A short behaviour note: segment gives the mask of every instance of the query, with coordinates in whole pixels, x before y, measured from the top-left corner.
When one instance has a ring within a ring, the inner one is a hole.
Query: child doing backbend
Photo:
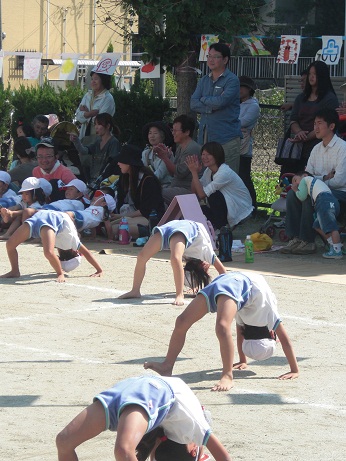
[[[71,421],[58,435],[56,439],[59,461],[78,461],[75,449],[84,442],[95,437],[105,430],[116,431],[117,435],[115,443],[114,453],[116,461],[145,461],[156,449],[157,461],[172,460],[168,453],[172,450],[172,444],[177,449],[177,444],[185,445],[174,461],[199,460],[198,452],[200,447],[206,446],[216,461],[231,461],[230,456],[222,444],[211,431],[209,424],[206,420],[200,403],[195,395],[187,385],[179,378],[169,378],[146,375],[127,379],[119,382],[111,388],[97,395],[92,403]],[[171,443],[157,446],[157,439],[162,436],[162,430]]]
[[[279,318],[276,299],[269,286],[261,275],[249,273],[231,272],[217,277],[207,286],[200,291],[197,296],[178,317],[170,341],[166,357],[163,362],[146,362],[143,368],[152,369],[162,375],[170,376],[177,358],[184,345],[187,332],[193,324],[210,312],[217,314],[216,323],[216,332],[220,345],[221,356],[223,367],[220,381],[211,389],[214,391],[228,391],[233,385],[233,369],[246,369],[246,356],[258,360],[263,360],[269,358],[275,350],[275,344],[274,333],[278,336],[290,367],[290,371],[280,376],[279,379],[293,379],[298,377],[298,366],[291,342]],[[231,328],[234,317],[237,324],[237,342],[239,357],[239,362],[234,365],[234,347]]]
[[[16,230],[6,243],[8,256],[11,266],[11,271],[1,276],[0,278],[15,278],[20,276],[17,247],[30,238],[41,238],[44,254],[51,265],[58,275],[57,282],[64,282],[65,280],[60,260],[54,250],[55,245],[58,249],[65,250],[72,250],[83,255],[86,259],[97,271],[91,277],[99,277],[102,273],[102,269],[96,260],[87,248],[80,242],[76,228],[70,217],[66,213],[50,210],[40,210],[28,219]]]
[[[152,235],[141,251],[138,255],[134,275],[132,290],[118,297],[124,299],[141,297],[140,289],[145,275],[146,268],[146,264],[155,254],[164,249],[170,249],[171,253],[170,259],[173,272],[176,291],[176,296],[173,305],[184,305],[184,276],[183,257],[187,262],[185,269],[191,273],[194,283],[191,284],[197,288],[201,288],[210,282],[210,278],[207,273],[210,264],[213,264],[218,273],[221,274],[227,271],[215,254],[208,234],[203,224],[187,220],[174,220],[162,225],[154,228]]]

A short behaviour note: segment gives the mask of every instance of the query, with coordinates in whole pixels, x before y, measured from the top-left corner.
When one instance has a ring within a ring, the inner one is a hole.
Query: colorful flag
[[[145,64],[143,62],[141,63],[140,74],[140,78],[143,79],[156,78],[160,78],[160,62],[159,60],[157,64],[151,61]]]
[[[78,64],[79,54],[62,54],[62,62],[60,70],[60,75],[59,79],[64,81],[69,80],[74,80],[75,78],[76,73]]]
[[[343,40],[343,36],[322,36],[322,43],[321,60],[325,62],[326,64],[331,65],[337,65],[339,62]]]
[[[292,64],[296,64],[300,53],[301,40],[301,36],[297,35],[281,35],[281,39],[279,53],[277,59],[277,63]]]
[[[265,48],[263,43],[261,39],[255,36],[251,36],[246,38],[242,38],[243,42],[246,44],[249,49],[252,56],[264,56],[272,54],[267,50]]]
[[[92,72],[104,74],[109,75],[113,75],[118,64],[121,56],[120,53],[105,53],[101,58],[97,65],[92,69]]]
[[[40,70],[41,68],[41,63],[42,53],[26,52],[24,55],[23,78],[23,79],[36,80],[38,79]]]
[[[219,39],[217,35],[207,34],[203,34],[201,37],[201,46],[200,50],[199,61],[207,61],[207,56],[209,49],[209,48],[211,44],[219,42]]]

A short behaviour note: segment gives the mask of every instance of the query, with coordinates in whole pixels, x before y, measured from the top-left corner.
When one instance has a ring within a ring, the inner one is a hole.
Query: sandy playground
[[[97,256],[105,272],[102,278],[88,278],[94,269],[85,262],[61,284],[55,282],[55,277],[38,244],[24,244],[19,249],[22,278],[13,280],[1,280],[1,324],[0,461],[30,461],[56,460],[55,436],[73,416],[91,402],[94,395],[121,379],[146,373],[142,366],[144,361],[164,357],[175,319],[182,309],[171,305],[173,298],[173,278],[166,251],[149,263],[142,291],[145,295],[141,300],[116,300],[117,296],[130,288],[138,248],[113,245],[118,254]],[[233,460],[342,461],[346,458],[346,369],[345,365],[346,343],[346,294],[345,261],[323,261],[320,254],[312,257],[293,257],[269,253],[256,256],[254,265],[245,265],[243,255],[235,254],[233,262],[225,264],[230,269],[249,269],[262,272],[277,295],[281,317],[293,342],[301,373],[299,379],[292,381],[280,381],[275,378],[289,369],[280,346],[274,357],[263,363],[250,363],[247,370],[235,371],[235,387],[227,393],[212,393],[209,388],[219,379],[220,365],[218,343],[214,333],[215,316],[208,315],[190,330],[185,347],[174,369],[175,374],[185,380],[212,414],[214,431],[231,453]],[[113,460],[114,434],[108,431],[79,448],[78,455],[82,461],[100,461]],[[0,274],[9,270],[4,241],[0,242]],[[96,252],[110,245],[94,242],[86,245]]]

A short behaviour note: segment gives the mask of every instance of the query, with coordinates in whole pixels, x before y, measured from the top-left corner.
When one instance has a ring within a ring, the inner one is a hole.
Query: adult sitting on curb
[[[338,122],[338,115],[335,110],[327,109],[323,109],[316,113],[314,125],[314,129],[317,139],[323,140],[314,147],[310,155],[307,165],[306,170],[315,177],[324,181],[331,190],[333,194],[339,201],[346,202],[346,142],[339,138],[336,134]],[[292,190],[288,192],[286,200],[286,233],[290,240],[287,246],[281,249],[280,252],[286,254],[297,254],[302,255],[316,253],[315,237],[316,235],[313,227],[314,218],[313,215],[313,206],[310,197],[302,202],[297,198],[295,192]]]
[[[163,144],[159,144],[156,149],[157,156],[163,160],[169,172],[174,177],[168,187],[164,187],[162,193],[165,204],[168,206],[176,195],[182,195],[191,193],[191,184],[192,176],[190,171],[185,162],[187,156],[196,155],[200,156],[200,146],[192,138],[195,127],[195,123],[193,119],[186,115],[180,115],[174,119],[172,132],[177,148],[174,156],[173,157],[171,151]]]

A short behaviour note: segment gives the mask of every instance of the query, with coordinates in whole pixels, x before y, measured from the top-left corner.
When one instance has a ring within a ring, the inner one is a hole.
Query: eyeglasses
[[[171,129],[171,132],[174,133],[181,131],[184,131],[181,129]]]
[[[55,157],[54,155],[42,156],[38,155],[37,158],[39,160],[49,160]]]
[[[207,59],[223,59],[223,56],[221,55],[222,56],[218,55],[212,55],[208,54],[207,57]]]

